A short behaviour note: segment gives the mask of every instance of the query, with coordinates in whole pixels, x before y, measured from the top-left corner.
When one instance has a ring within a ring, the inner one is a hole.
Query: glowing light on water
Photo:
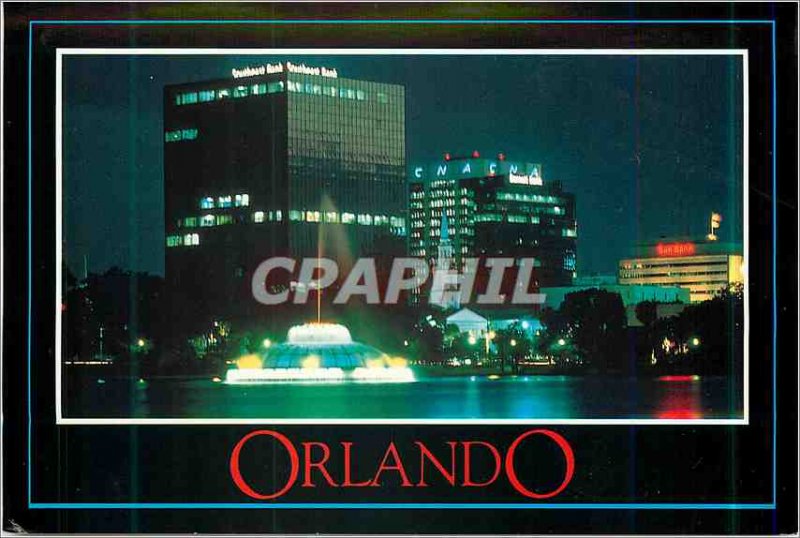
[[[310,355],[302,361],[302,367],[305,369],[319,369],[321,361],[319,357],[315,355]]]
[[[245,369],[249,370],[254,369],[258,369],[262,367],[262,358],[255,354],[249,354],[240,357],[235,361],[238,368],[241,369]]]
[[[330,382],[343,381],[345,377],[344,371],[340,368],[260,368],[258,369],[232,369],[227,371],[225,382],[227,384],[238,384],[291,381],[325,381]]]
[[[351,375],[351,379],[358,381],[402,382],[414,381],[413,373],[410,369],[401,367],[395,368],[377,368],[371,367],[365,368],[359,367],[354,369]]]
[[[659,381],[672,382],[681,382],[696,381],[700,379],[700,375],[666,375],[658,378]]]

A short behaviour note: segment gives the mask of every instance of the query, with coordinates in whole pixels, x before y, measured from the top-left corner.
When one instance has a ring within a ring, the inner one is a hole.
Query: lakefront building
[[[409,255],[436,260],[444,232],[456,269],[462,269],[466,258],[506,257],[535,259],[533,286],[565,286],[571,284],[576,272],[577,230],[574,195],[563,190],[561,182],[544,179],[541,164],[507,160],[503,154],[483,159],[476,150],[470,156],[458,157],[446,154],[441,161],[411,165],[409,172]]]
[[[619,261],[619,284],[624,285],[655,286],[677,286],[689,290],[690,302],[700,302],[712,298],[724,288],[732,284],[740,284],[744,282],[743,269],[744,262],[742,244],[718,242],[715,235],[709,234],[707,238],[697,239],[686,238],[664,239],[643,243],[637,246],[632,256]]]
[[[403,86],[342,78],[334,68],[287,62],[235,68],[227,78],[169,86],[164,89],[164,169],[166,244],[166,277],[171,286],[202,297],[207,306],[236,302],[250,295],[252,273],[260,262],[275,255],[297,258],[321,255],[334,259],[345,269],[356,257],[374,254],[403,254],[406,231],[404,91]]]

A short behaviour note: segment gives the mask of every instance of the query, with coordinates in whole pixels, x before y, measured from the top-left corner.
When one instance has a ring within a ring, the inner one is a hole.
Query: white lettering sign
[[[509,182],[513,184],[534,185],[543,185],[542,179],[538,176],[534,175],[521,175],[510,171],[509,176]]]
[[[247,67],[240,69],[233,68],[231,72],[234,79],[270,74],[282,73],[285,69],[291,73],[314,75],[330,78],[338,78],[338,73],[335,68],[319,67],[314,67],[303,64],[294,64],[290,62],[286,62],[284,67],[284,63],[268,64],[252,67]]]

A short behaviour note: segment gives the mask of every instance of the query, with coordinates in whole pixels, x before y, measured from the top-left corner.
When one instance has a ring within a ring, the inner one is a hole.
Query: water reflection
[[[300,418],[485,419],[654,418],[666,419],[741,418],[741,388],[725,378],[669,378],[653,379],[545,376],[507,376],[491,379],[486,376],[425,379],[407,384],[316,384],[227,385],[208,379],[151,379],[144,383],[123,379],[105,378],[102,385],[95,379],[82,381],[80,389],[67,391],[66,417],[234,418]]]
[[[663,419],[696,419],[703,418],[702,404],[701,400],[702,392],[698,376],[665,376],[659,379],[662,385],[656,411],[656,417]]]

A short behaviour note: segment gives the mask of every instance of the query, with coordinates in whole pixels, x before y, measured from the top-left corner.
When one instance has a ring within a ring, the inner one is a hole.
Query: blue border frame
[[[27,371],[28,422],[27,449],[27,500],[29,509],[504,509],[679,510],[775,510],[777,500],[777,448],[776,439],[777,417],[777,277],[777,196],[772,195],[772,292],[773,386],[772,501],[768,503],[438,503],[180,503],[171,502],[159,503],[138,502],[122,503],[36,503],[32,501],[31,435],[32,431],[31,384],[32,304],[32,73],[33,31],[34,25],[156,25],[301,24],[324,25],[358,24],[363,25],[386,24],[575,24],[583,25],[596,24],[688,24],[692,25],[705,24],[731,25],[736,24],[771,24],[772,116],[772,192],[777,193],[776,164],[777,143],[776,32],[775,19],[702,19],[692,20],[670,19],[609,19],[605,20],[569,19],[420,19],[322,20],[288,19],[172,20],[167,19],[139,20],[29,20],[28,37],[28,156],[28,262]]]

